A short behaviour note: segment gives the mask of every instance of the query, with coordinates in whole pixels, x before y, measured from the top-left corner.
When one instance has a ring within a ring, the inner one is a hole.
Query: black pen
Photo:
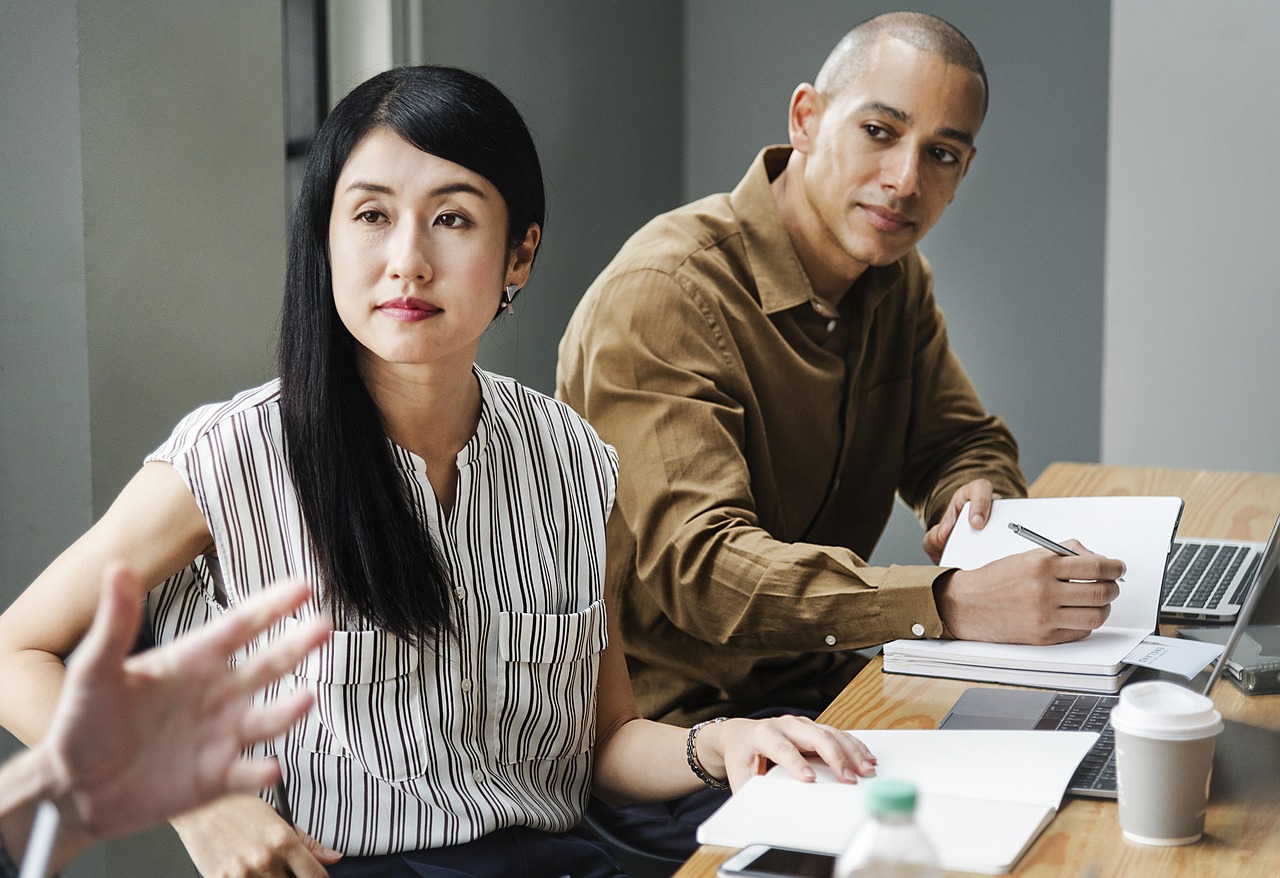
[[[1024,538],[1043,548],[1047,549],[1060,556],[1076,556],[1080,554],[1023,526],[1010,522],[1008,526],[1015,534]],[[1123,578],[1117,578],[1116,582],[1123,582]]]

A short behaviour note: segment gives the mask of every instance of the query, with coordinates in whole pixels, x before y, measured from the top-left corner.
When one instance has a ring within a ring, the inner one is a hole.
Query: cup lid
[[[1220,715],[1209,698],[1167,681],[1147,681],[1128,685],[1121,690],[1119,700],[1111,713],[1111,724],[1116,730],[1164,740],[1177,740],[1199,738],[1217,734],[1223,727]]]

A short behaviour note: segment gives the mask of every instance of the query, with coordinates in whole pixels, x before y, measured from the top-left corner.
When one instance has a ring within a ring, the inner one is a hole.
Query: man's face
[[[813,112],[800,122],[799,134],[793,129],[792,144],[804,154],[803,191],[810,210],[809,242],[828,254],[826,258],[838,262],[851,258],[861,268],[890,264],[910,250],[938,220],[951,200],[975,153],[973,142],[982,121],[983,87],[979,75],[896,39],[882,37],[869,51],[863,72],[836,95],[811,94]]]

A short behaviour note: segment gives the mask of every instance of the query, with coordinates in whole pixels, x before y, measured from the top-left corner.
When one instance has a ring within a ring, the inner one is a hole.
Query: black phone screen
[[[757,857],[730,874],[760,878],[831,878],[836,857],[829,855],[770,847],[766,849]]]

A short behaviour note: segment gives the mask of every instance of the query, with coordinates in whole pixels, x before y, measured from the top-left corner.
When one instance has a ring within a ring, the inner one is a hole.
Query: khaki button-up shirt
[[[608,585],[641,708],[650,717],[680,722],[777,706],[822,708],[864,663],[853,650],[896,638],[943,635],[931,588],[942,569],[925,566],[870,567],[865,562],[885,526],[897,492],[927,524],[940,518],[954,491],[974,478],[987,477],[1004,497],[1026,493],[1015,442],[1000,420],[986,412],[949,343],[926,261],[914,250],[892,265],[866,270],[836,309],[816,296],[789,240],[768,183],[785,165],[788,149],[764,150],[737,188],[657,217],[636,233],[586,292],[561,342],[556,394],[583,415],[620,454],[619,496],[608,529]]]

